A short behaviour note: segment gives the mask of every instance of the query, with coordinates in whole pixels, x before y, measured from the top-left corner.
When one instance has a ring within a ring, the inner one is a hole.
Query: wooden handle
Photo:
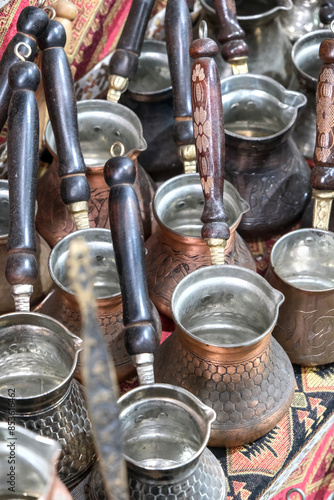
[[[222,101],[219,72],[213,58],[218,52],[217,44],[212,40],[206,37],[206,24],[202,21],[203,38],[193,41],[190,50],[190,55],[195,61],[192,69],[191,84],[193,115],[194,133],[196,144],[197,161],[205,200],[204,211],[201,219],[204,224],[202,231],[202,239],[207,240],[215,239],[224,240],[229,239],[229,227],[227,223],[228,218],[223,203],[224,174],[225,158],[225,146]]]
[[[77,205],[83,204],[87,205],[90,195],[90,189],[86,174],[86,167],[82,153],[79,139],[77,113],[77,109],[72,75],[64,47],[66,40],[65,28],[57,21],[51,20],[44,34],[39,40],[38,44],[42,51],[42,74],[44,85],[46,101],[56,143],[59,167],[59,175],[61,179],[60,191],[63,201],[74,210]],[[79,228],[89,228],[88,214]],[[79,229],[77,220],[76,219],[77,228]]]
[[[40,73],[38,68],[34,63],[21,61],[14,64],[9,70],[8,78],[12,93],[8,115],[8,175],[9,193],[10,223],[7,247],[9,252],[6,268],[6,277],[9,285],[33,285],[38,275],[38,267],[35,255],[36,248],[35,229],[35,207],[38,161],[38,110],[35,93],[40,81]]]
[[[68,52],[72,37],[73,26],[73,22],[76,18],[78,14],[78,8],[72,1],[66,0],[58,0],[51,6],[55,9],[56,15],[55,20],[61,23],[65,29],[66,35],[66,43],[64,49],[67,54]]]
[[[319,14],[319,18],[320,22],[326,25],[330,24],[334,19],[334,0],[323,0],[320,5]]]
[[[109,90],[107,99],[116,102],[118,101],[122,92],[126,90],[128,81],[134,77],[137,71],[139,58],[141,51],[146,28],[155,0],[133,0],[131,6],[129,13],[116,49],[111,58],[109,64]]]
[[[95,274],[89,253],[89,249],[85,241],[79,237],[72,240],[69,247],[69,255],[66,263],[68,275],[73,289],[76,293],[82,316],[83,358],[83,377],[89,416],[92,424],[94,441],[100,458],[100,465],[109,500],[129,500],[126,466],[122,451],[122,434],[117,403],[118,397],[118,383],[115,368],[97,320],[97,308],[94,293],[94,286]]]
[[[1,131],[7,119],[9,103],[12,95],[12,90],[9,85],[8,80],[8,74],[9,68],[21,59],[13,52],[18,43],[22,44],[18,50],[27,60],[32,61],[35,55],[37,46],[36,39],[42,35],[46,28],[49,22],[47,13],[36,7],[31,6],[23,9],[20,14],[17,23],[17,32],[8,44],[0,61],[0,131]]]
[[[192,172],[196,172],[196,152],[193,146],[194,142],[192,118],[191,92],[190,85],[190,64],[189,47],[192,41],[192,29],[189,9],[185,0],[168,0],[166,9],[165,22],[166,43],[172,84],[173,96],[173,107],[175,123],[174,128],[174,138],[175,142],[179,147],[179,155],[184,164],[186,173]]]
[[[238,22],[237,17],[235,2],[234,0],[211,0],[220,22],[220,29],[218,37],[221,46],[221,54],[225,61],[232,65],[234,74],[247,72],[247,67],[248,47],[244,40],[245,34]]]
[[[321,229],[328,229],[332,202],[334,195],[334,106],[333,102],[334,90],[334,39],[326,39],[320,44],[319,54],[323,64],[319,76],[317,90],[317,106],[316,141],[314,155],[314,167],[311,172],[311,183],[313,187],[313,196],[315,200],[313,215],[313,227]]]
[[[123,307],[123,322],[126,329],[125,338],[126,349],[129,355],[133,356],[145,353],[154,353],[159,345],[159,337],[154,327],[151,303],[148,295],[145,260],[145,251],[142,224],[137,196],[133,188],[136,174],[135,166],[131,159],[124,157],[115,157],[108,160],[104,169],[105,180],[110,188],[109,207],[110,225],[122,295]]]

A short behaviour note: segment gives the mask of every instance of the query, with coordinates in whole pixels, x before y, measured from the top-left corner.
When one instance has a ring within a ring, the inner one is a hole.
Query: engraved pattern
[[[315,152],[315,162],[325,163],[331,155],[334,139],[333,129],[334,125],[334,112],[333,97],[334,75],[333,69],[329,67],[325,67],[321,72],[319,76],[319,80],[317,90],[317,106],[316,110],[317,120],[317,136]]]
[[[146,258],[146,263],[149,294],[152,301],[159,310],[170,317],[172,316],[171,309],[171,299],[173,291],[179,282],[186,276],[197,269],[211,265],[211,259],[210,250],[206,244],[196,245],[183,243],[176,248],[175,242],[171,243],[170,240],[165,239],[163,234],[158,228],[146,242],[146,247],[148,251]],[[255,262],[249,249],[243,239],[237,234],[235,230],[231,230],[229,239],[225,248],[225,264],[234,264],[251,269],[255,271],[256,267]],[[198,241],[202,244],[202,239]]]
[[[145,482],[144,479],[138,479],[133,476],[131,470],[128,470],[130,497],[133,500],[222,500],[226,499],[226,481],[221,467],[218,461],[212,453],[206,448],[201,456],[197,467],[193,474],[177,482],[171,480],[169,484],[161,484],[157,481],[150,481]],[[107,500],[102,481],[102,476],[99,467],[96,466],[92,474],[89,486],[90,490],[90,500]]]
[[[264,431],[262,435],[276,424],[282,416],[279,411],[292,396],[294,389],[294,380],[293,369],[285,352],[275,339],[271,337],[261,353],[254,357],[244,355],[243,361],[232,363],[222,355],[221,363],[210,361],[199,354],[191,352],[183,343],[177,330],[161,345],[155,356],[155,372],[157,382],[162,382],[176,384],[190,391],[204,403],[215,410],[217,417],[212,426],[212,431],[220,432],[222,444],[231,432],[246,427],[252,431],[252,427],[260,424],[263,430],[268,419],[270,427]],[[277,421],[273,423],[272,417],[277,411]]]
[[[314,210],[313,217],[313,227],[319,229],[328,230],[329,223],[332,204],[332,200],[322,200],[318,198],[315,198]]]
[[[88,469],[95,460],[96,456],[93,444],[93,435],[90,421],[87,413],[83,390],[82,386],[74,379],[71,383],[69,391],[62,400],[50,408],[42,410],[37,414],[31,413],[25,414],[17,413],[15,420],[16,425],[20,425],[43,436],[56,440],[62,445],[62,451],[57,466],[59,478],[69,487],[77,483],[86,473]],[[5,411],[0,409],[0,420],[7,420],[9,414]]]

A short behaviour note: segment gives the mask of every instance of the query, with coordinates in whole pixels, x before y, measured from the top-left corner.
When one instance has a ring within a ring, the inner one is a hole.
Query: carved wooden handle
[[[159,337],[154,326],[151,303],[148,295],[145,260],[145,251],[142,224],[137,196],[133,188],[136,174],[135,166],[131,159],[124,157],[115,157],[108,160],[104,169],[105,180],[110,188],[109,207],[110,225],[122,295],[123,307],[123,322],[126,329],[125,336],[125,346],[129,355],[134,356],[149,353],[153,354],[159,345]]]
[[[38,161],[38,136],[39,124],[38,110],[35,93],[40,81],[40,73],[38,68],[33,62],[16,62],[9,70],[8,77],[12,93],[9,109],[8,124],[8,178],[9,190],[10,224],[7,246],[9,253],[6,266],[6,277],[9,284],[13,286],[29,285],[31,289],[38,275],[38,267],[35,255],[36,248],[35,229],[35,207]]]
[[[109,72],[110,76],[109,80],[110,88],[107,99],[117,102],[121,94],[127,87],[127,82],[135,76],[138,66],[138,61],[141,51],[146,28],[155,0],[133,0],[129,13],[116,49],[111,58],[109,64]]]
[[[313,216],[313,227],[321,229],[328,229],[332,200],[334,196],[334,106],[333,102],[334,90],[334,39],[326,39],[321,43],[319,53],[321,59],[323,63],[319,76],[317,90],[317,106],[316,141],[314,155],[314,161],[315,165],[311,172],[311,183],[313,187],[313,195],[315,202]]]
[[[190,64],[189,47],[192,41],[192,30],[190,14],[187,4],[185,0],[168,0],[166,8],[165,22],[166,42],[173,93],[173,106],[175,122],[174,129],[174,138],[175,142],[179,147],[179,155],[184,164],[186,173],[191,171],[196,173],[196,154],[194,145],[190,81]]]
[[[223,203],[225,151],[225,144],[223,122],[223,113],[219,73],[215,62],[213,58],[218,52],[217,44],[212,40],[206,37],[206,23],[201,22],[204,37],[193,42],[190,49],[190,55],[195,60],[192,71],[191,82],[194,132],[196,144],[197,159],[205,201],[203,214],[201,219],[204,224],[202,231],[202,238],[206,240],[216,239],[225,240],[229,238],[229,227],[227,223],[228,218]]]
[[[88,201],[90,197],[90,187],[85,174],[86,168],[80,145],[78,129],[77,110],[72,74],[64,48],[66,40],[65,28],[58,21],[52,20],[44,34],[37,42],[42,51],[42,73],[48,110],[55,137],[59,166],[59,175],[61,179],[60,189],[62,198],[65,204],[70,206],[72,212],[82,208],[83,220],[77,220],[74,213],[75,221],[78,229],[88,228]]]
[[[55,20],[59,22],[64,26],[66,33],[66,43],[64,49],[66,53],[68,53],[70,42],[71,44],[72,32],[72,24],[78,14],[78,8],[72,1],[68,0],[58,0],[51,6],[55,9],[56,15]]]
[[[89,415],[92,424],[94,441],[100,458],[100,464],[105,485],[110,500],[129,500],[126,466],[122,452],[122,434],[117,403],[118,395],[118,383],[115,368],[97,320],[97,307],[94,292],[94,286],[95,274],[89,253],[89,249],[85,240],[79,237],[71,241],[69,249],[69,255],[66,263],[68,275],[73,289],[77,296],[82,316],[83,356],[83,377]]]
[[[37,44],[36,39],[42,35],[46,28],[49,22],[47,13],[36,7],[31,6],[23,9],[20,14],[17,23],[17,32],[8,44],[0,62],[0,131],[1,131],[7,119],[8,108],[12,93],[11,89],[8,82],[8,73],[9,69],[12,65],[21,59],[13,52],[18,43],[22,44],[18,50],[27,60],[32,61],[36,52]]]
[[[235,0],[212,0],[212,4],[218,16],[220,24],[220,29],[218,39],[222,46],[221,51],[223,57],[225,61],[232,65],[233,73],[243,73],[247,72],[247,64],[245,68],[248,54],[248,47],[244,40],[245,36],[245,33],[240,26],[237,19]]]

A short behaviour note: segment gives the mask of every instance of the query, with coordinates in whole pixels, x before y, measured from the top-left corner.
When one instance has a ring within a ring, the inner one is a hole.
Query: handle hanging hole
[[[110,153],[111,157],[119,156],[123,156],[125,152],[125,148],[123,144],[119,141],[115,141],[110,148]],[[116,153],[116,149],[119,149],[119,154]]]
[[[56,13],[55,9],[51,6],[47,6],[43,8],[44,11],[48,13],[49,19],[51,20],[55,19],[56,15]]]
[[[286,500],[292,500],[291,495],[293,493],[298,493],[300,496],[301,500],[306,500],[305,494],[304,493],[301,489],[297,488],[292,488],[287,492],[286,496]]]
[[[200,23],[199,28],[199,38],[204,39],[202,38],[207,38],[208,34],[208,30],[206,21],[202,20]]]
[[[14,48],[14,54],[22,61],[26,61],[27,58],[29,58],[32,52],[32,50],[30,46],[24,42],[20,42],[16,44]],[[23,46],[27,49],[28,53],[25,55],[19,53],[19,49],[22,45]]]

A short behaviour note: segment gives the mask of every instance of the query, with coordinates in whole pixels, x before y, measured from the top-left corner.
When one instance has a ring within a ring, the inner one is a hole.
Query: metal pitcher
[[[71,500],[71,496],[69,492],[57,476],[55,465],[59,457],[61,451],[61,447],[56,441],[43,437],[14,424],[9,421],[10,423],[0,422],[0,498],[30,499],[49,500]]]
[[[281,13],[280,17],[281,23],[291,42],[294,43],[301,37],[313,31],[318,30],[321,26],[319,18],[319,9],[321,4],[321,0],[294,0],[292,9]]]
[[[310,176],[310,169],[306,161],[298,149],[292,137],[293,127],[297,118],[299,109],[306,105],[307,98],[299,92],[289,91],[271,78],[259,75],[243,74],[223,79],[221,86],[225,126],[226,156],[226,179],[230,181],[249,205],[250,209],[244,216],[239,226],[240,234],[248,238],[259,237],[268,237],[287,228],[299,220],[310,198],[311,193]]]
[[[266,279],[285,294],[286,301],[280,313],[274,335],[287,352],[292,362],[308,366],[320,365],[334,361],[334,310],[333,306],[334,286],[333,263],[334,233],[327,231],[334,192],[334,168],[332,138],[334,127],[332,97],[334,89],[334,67],[331,56],[334,46],[334,40],[332,37],[323,41],[320,47],[320,56],[323,63],[319,77],[317,92],[317,123],[316,144],[314,155],[315,166],[312,170],[311,178],[314,201],[313,228],[294,231],[285,235],[277,241],[272,250],[270,264],[266,274]]]

